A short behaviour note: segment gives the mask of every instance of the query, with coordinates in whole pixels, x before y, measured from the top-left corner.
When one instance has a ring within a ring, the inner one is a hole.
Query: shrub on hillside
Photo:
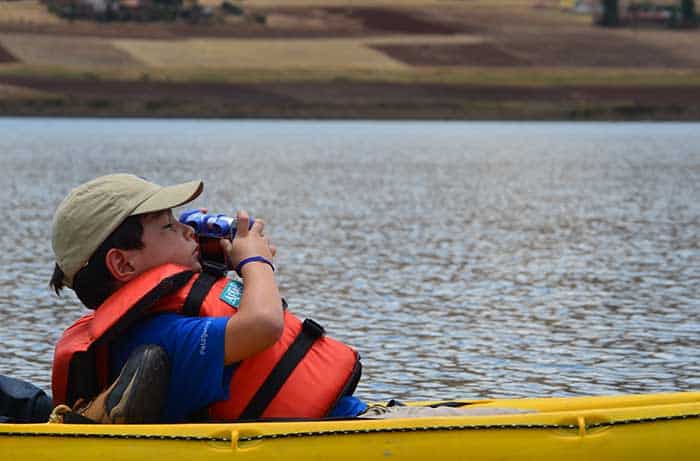
[[[233,3],[228,0],[224,0],[221,4],[221,9],[224,13],[239,16],[241,16],[245,13],[242,7]]]
[[[190,22],[200,22],[209,18],[212,14],[211,9],[203,7],[197,3],[190,3],[188,7],[183,4],[183,0],[141,0],[135,3],[131,2],[127,3],[119,0],[44,0],[49,12],[66,19],[90,19],[98,21],[135,21],[144,22],[157,21],[170,22],[178,20],[184,20]]]

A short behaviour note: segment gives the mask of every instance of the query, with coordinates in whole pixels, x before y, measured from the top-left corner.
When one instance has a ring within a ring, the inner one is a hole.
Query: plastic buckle
[[[215,261],[201,260],[203,271],[215,276],[218,278],[222,277],[226,275],[229,269],[227,265]]]
[[[318,323],[311,319],[308,318],[304,320],[302,327],[303,331],[307,333],[314,338],[319,338],[325,334],[325,329]]]

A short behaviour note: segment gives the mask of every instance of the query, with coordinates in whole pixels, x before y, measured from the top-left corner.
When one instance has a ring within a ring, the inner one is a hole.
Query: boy
[[[193,230],[174,219],[171,209],[194,200],[203,191],[201,180],[165,188],[129,174],[101,176],[74,189],[58,207],[53,222],[53,248],[57,260],[51,284],[57,293],[65,286],[72,288],[87,307],[95,310],[67,329],[55,348],[52,382],[54,403],[71,405],[77,413],[69,413],[80,422],[80,414],[93,421],[107,423],[179,422],[204,418],[227,419],[354,417],[384,418],[516,413],[523,410],[380,406],[368,406],[352,395],[361,375],[359,356],[353,349],[326,336],[321,326],[309,320],[302,322],[287,311],[276,284],[272,260],[277,250],[264,236],[264,223],[258,219],[249,230],[249,215],[239,211],[236,236],[233,241],[221,240],[221,248],[245,284],[224,277],[222,268],[202,260]]]
[[[264,222],[256,219],[250,230],[248,214],[239,211],[237,231],[233,241],[221,240],[221,248],[244,283],[224,278],[221,269],[200,260],[199,245],[192,229],[178,222],[170,209],[193,201],[204,188],[200,180],[165,188],[132,175],[118,174],[99,177],[74,189],[60,204],[54,217],[52,243],[57,263],[50,283],[57,293],[65,286],[73,289],[85,306],[96,311],[82,318],[66,331],[56,347],[52,383],[55,402],[73,405],[79,413],[99,422],[183,422],[205,411],[208,417],[227,419],[255,419],[263,417],[294,417],[355,416],[366,409],[366,404],[351,396],[360,375],[359,356],[353,349],[325,336],[321,327],[309,320],[302,322],[285,310],[275,281],[273,261],[276,249],[264,236]]]

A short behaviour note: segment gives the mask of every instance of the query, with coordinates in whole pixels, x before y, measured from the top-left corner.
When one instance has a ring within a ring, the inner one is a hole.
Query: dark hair
[[[99,307],[116,289],[116,281],[106,266],[105,259],[109,250],[113,248],[125,250],[139,249],[144,247],[142,240],[143,228],[140,215],[129,217],[117,227],[97,249],[90,258],[86,266],[79,270],[73,281],[73,290],[84,305],[92,309]],[[51,278],[50,285],[59,296],[64,286],[63,282],[64,274],[60,267],[56,264]]]

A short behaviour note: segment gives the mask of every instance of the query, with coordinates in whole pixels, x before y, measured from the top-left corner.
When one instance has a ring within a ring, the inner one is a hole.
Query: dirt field
[[[554,8],[533,8],[533,0],[355,0],[246,0],[247,13],[266,16],[266,24],[234,17],[210,24],[160,23],[98,23],[87,21],[62,21],[48,15],[36,1],[0,2],[0,81],[15,94],[22,88],[25,101],[0,95],[0,113],[99,115],[431,118],[700,119],[700,30],[673,31],[650,28],[606,29],[593,26],[589,17],[564,13]],[[38,91],[42,101],[31,99]]]
[[[528,60],[507,52],[490,43],[481,43],[479,44],[431,44],[409,45],[373,45],[373,48],[381,51],[393,58],[413,66],[500,66],[507,67],[526,66],[531,64]]]
[[[458,86],[439,84],[422,84],[400,85],[388,83],[357,82],[295,83],[224,84],[170,83],[159,82],[102,80],[82,81],[0,76],[0,84],[29,88],[47,93],[60,93],[73,98],[113,97],[118,98],[147,98],[189,101],[211,100],[232,103],[295,104],[299,105],[316,104],[332,101],[339,105],[368,103],[378,98],[393,104],[413,100],[415,105],[422,101],[473,101],[529,101],[534,99],[549,102],[571,101],[597,103],[604,102],[671,105],[690,103],[700,106],[700,85],[681,88],[673,86],[623,86],[526,87],[481,85]]]
[[[355,38],[372,47],[371,40],[400,35],[413,37],[403,48],[396,46],[374,48],[409,65],[430,66],[509,66],[656,68],[700,68],[700,48],[697,44],[700,31],[666,31],[653,29],[613,30],[593,27],[589,17],[533,8],[530,2],[493,1],[489,4],[479,0],[468,2],[370,1],[343,7],[332,1],[296,2],[316,5],[292,7],[289,2],[277,2],[277,8],[264,1],[247,2],[252,12],[268,15],[268,25],[263,25],[250,21],[201,25],[150,23],[97,23],[89,21],[65,21],[45,20],[38,9],[44,7],[33,0],[23,0],[19,2],[0,2],[0,11],[11,11],[8,5],[20,5],[19,11],[29,12],[25,20],[17,21],[18,12],[7,16],[0,15],[0,33],[40,35],[54,37],[85,37],[127,39],[157,39],[173,41],[195,38],[234,38],[277,39],[308,38],[310,47],[321,39]],[[432,37],[441,37],[447,40],[449,36],[479,37],[492,45],[477,47],[427,45],[422,41]],[[328,56],[318,55],[317,60],[338,55],[333,49]],[[266,54],[253,50],[260,60],[264,60]],[[274,63],[276,50],[268,60]],[[69,61],[71,56],[62,54]]]
[[[17,0],[13,1],[0,1],[0,22],[7,23],[24,23],[47,24],[57,24],[62,22],[61,19],[51,14],[44,5],[35,0]]]
[[[206,68],[257,69],[261,71],[273,69],[364,69],[387,70],[408,68],[409,67],[353,39],[322,40],[314,41],[299,39],[280,40],[260,39],[252,39],[242,42],[229,39],[208,40],[204,39],[192,39],[175,43],[167,41],[143,40],[113,40],[112,45],[123,53],[149,66],[157,68],[177,68],[197,66]]]
[[[45,93],[41,91],[32,89],[25,86],[17,86],[4,84],[0,83],[0,101],[5,100],[17,101],[21,102],[29,100],[42,100],[49,99],[53,96],[49,93]]]
[[[352,8],[326,8],[327,13],[338,15],[343,15],[351,20],[355,20],[361,23],[364,31],[370,32],[413,34],[438,34],[443,35],[448,34],[469,33],[461,24],[450,24],[440,19],[434,20],[428,16],[407,10],[404,11],[382,7],[354,7]]]
[[[222,84],[169,83],[142,81],[86,81],[8,77],[0,77],[0,85],[29,89],[43,95],[52,94],[62,96],[33,98],[30,104],[23,104],[19,98],[0,99],[0,113],[54,115],[193,117],[296,117],[406,119],[562,119],[609,120],[634,119],[697,120],[700,116],[700,85],[687,87],[647,86],[602,87],[598,86],[538,87],[376,83],[343,81],[339,82]]]
[[[0,34],[0,42],[6,46],[18,60],[28,65],[49,66],[58,66],[70,68],[80,67],[85,68],[119,67],[138,66],[142,64],[129,54],[120,50],[112,45],[108,39],[98,39],[86,40],[80,37],[19,34]]]

